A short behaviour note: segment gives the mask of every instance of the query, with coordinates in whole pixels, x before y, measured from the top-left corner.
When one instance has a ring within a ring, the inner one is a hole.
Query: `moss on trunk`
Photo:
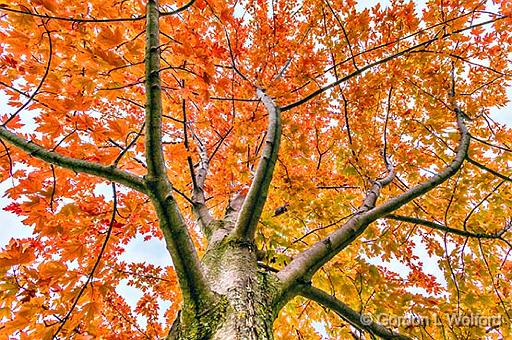
[[[272,339],[272,325],[277,313],[275,299],[277,291],[277,278],[272,274],[258,270],[256,255],[256,248],[252,243],[242,242],[226,237],[211,245],[202,260],[206,272],[207,280],[216,296],[216,303],[209,308],[199,313],[184,306],[169,334],[168,339],[250,339]]]

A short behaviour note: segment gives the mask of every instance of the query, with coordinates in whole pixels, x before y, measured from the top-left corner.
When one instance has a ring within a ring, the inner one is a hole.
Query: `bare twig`
[[[45,69],[45,71],[37,87],[25,103],[12,114],[6,121],[2,123],[2,127],[6,127],[7,124],[12,120],[31,103],[34,98],[39,92],[45,81],[49,73],[51,68],[51,64],[53,56],[53,46],[52,41],[51,34],[46,25],[46,21],[45,23],[44,20],[42,24],[46,32],[45,33],[48,37],[49,50],[48,55],[48,60]]]
[[[117,200],[116,187],[115,183],[112,183],[113,197],[113,208],[111,217],[106,235],[99,253],[93,266],[88,276],[86,282],[82,286],[74,300],[71,307],[65,315],[56,331],[53,335],[53,338],[56,338],[65,325],[67,321],[76,307],[81,297],[84,293],[88,285],[92,282],[94,274],[102,258],[111,235],[112,230],[115,222],[115,218],[117,209]]]

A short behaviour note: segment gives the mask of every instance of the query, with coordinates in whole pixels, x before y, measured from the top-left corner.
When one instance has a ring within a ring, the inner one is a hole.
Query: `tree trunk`
[[[221,228],[210,238],[210,246],[202,260],[205,269],[208,282],[216,297],[216,304],[209,306],[205,306],[200,310],[191,310],[185,305],[176,319],[167,339],[217,339],[221,340],[236,339],[252,340],[259,339],[273,339],[272,324],[277,315],[276,301],[278,282],[274,275],[258,269],[256,255],[256,249],[253,243],[237,241],[227,236],[228,230]]]

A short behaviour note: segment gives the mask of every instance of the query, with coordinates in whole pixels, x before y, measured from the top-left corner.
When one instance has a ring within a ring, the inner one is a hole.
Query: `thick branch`
[[[145,72],[146,76],[145,83],[146,94],[145,121],[146,125],[145,142],[145,153],[148,170],[148,176],[152,178],[166,177],[166,170],[162,146],[162,108],[160,71],[160,53],[159,30],[159,19],[158,0],[149,0],[147,6],[146,39],[145,62]]]
[[[184,313],[191,310],[193,314],[199,313],[202,308],[208,306],[211,302],[211,295],[202,270],[196,250],[190,236],[183,216],[173,196],[173,188],[167,176],[162,147],[162,109],[160,72],[159,25],[158,0],[148,0],[147,5],[146,48],[145,64],[146,80],[146,156],[148,173],[145,179],[148,193],[155,207],[163,234],[179,280],[185,306]]]
[[[189,123],[187,120],[186,100],[182,98],[183,125],[184,141],[184,145],[188,153],[187,160],[192,181],[192,199],[190,200],[193,212],[197,219],[198,223],[202,230],[207,236],[211,235],[210,224],[213,220],[209,210],[206,205],[206,200],[204,192],[204,185],[209,168],[209,160],[206,147],[193,131],[192,126],[188,127]],[[196,142],[199,153],[200,160],[196,172],[190,152],[189,137],[189,130],[194,141]],[[183,79],[180,86],[185,87],[185,82]]]
[[[242,192],[237,192],[231,197],[230,197],[223,220],[229,223],[234,225],[237,219],[239,213],[245,200],[246,196],[247,195]]]
[[[50,151],[30,141],[28,141],[11,132],[4,127],[0,127],[0,138],[10,143],[28,153],[32,156],[43,161],[80,173],[85,173],[97,176],[126,186],[141,192],[145,192],[145,187],[142,179],[130,173],[112,166],[107,166],[100,164],[65,156],[58,153]]]
[[[359,224],[359,219],[361,215],[373,209],[383,187],[389,185],[395,177],[395,170],[391,163],[386,160],[388,168],[388,173],[385,178],[375,181],[371,188],[368,192],[359,208],[347,222],[339,229],[323,240],[318,242],[295,258],[291,263],[281,270],[278,274],[283,283],[282,289],[285,294],[295,286],[305,282],[310,282],[311,278],[318,269],[326,262],[340,251],[345,246],[344,239],[350,239],[350,242],[362,233],[366,227]]]
[[[231,234],[234,229],[237,218],[242,205],[245,199],[246,195],[243,191],[234,194],[229,200],[224,217],[221,219],[216,221],[212,221],[208,226],[206,235],[208,239],[208,245],[209,249],[213,249],[226,237]]]
[[[277,159],[281,135],[281,127],[280,108],[274,103],[273,99],[262,90],[258,88],[257,93],[261,99],[269,115],[267,135],[256,173],[237,220],[234,232],[235,237],[247,240],[252,240],[267,197],[270,184]]]
[[[174,15],[182,12],[186,10],[195,3],[196,0],[190,0],[189,2],[184,5],[183,6],[171,11],[167,12],[160,12],[160,16],[162,17],[165,16]]]
[[[465,125],[462,111],[456,109],[459,130],[461,134],[461,139],[454,159],[444,170],[433,176],[428,180],[411,188],[405,192],[369,212],[365,218],[370,223],[384,215],[389,213],[397,209],[416,198],[426,193],[444,182],[455,174],[463,164],[469,148],[470,138],[468,131]]]
[[[409,190],[377,207],[371,207],[368,209],[361,209],[339,229],[335,231],[326,238],[318,242],[311,247],[300,254],[277,274],[283,284],[282,288],[285,293],[301,282],[305,282],[309,281],[315,272],[328,261],[343,249],[353,242],[358,236],[362,234],[369,224],[381,217],[397,209],[416,198],[428,192],[448,179],[456,173],[461,166],[466,156],[470,141],[470,137],[463,120],[463,112],[456,107],[457,120],[461,138],[457,153],[453,161],[442,171],[428,180],[409,189]],[[367,205],[366,201],[370,199],[371,192],[366,198],[362,208]]]
[[[136,16],[128,18],[111,18],[93,19],[89,19],[74,17],[76,18],[70,17],[65,17],[53,16],[46,14],[41,14],[33,12],[28,11],[24,11],[2,6],[0,6],[0,11],[4,11],[9,12],[36,17],[61,21],[65,21],[77,23],[101,23],[124,22],[131,22],[145,19],[143,15],[139,16]]]
[[[194,245],[189,234],[186,223],[176,201],[172,196],[172,188],[170,184],[164,189],[166,182],[157,182],[151,183],[147,183],[150,192],[150,196],[155,207],[159,220],[161,229],[163,233],[167,248],[171,256],[174,267],[177,274],[184,301],[186,307],[195,309],[196,313],[202,308],[207,307],[211,302],[211,294],[205,279],[199,259]]]
[[[213,218],[206,204],[206,200],[204,190],[204,185],[209,169],[209,159],[205,144],[197,137],[191,129],[193,139],[195,140],[199,153],[199,163],[193,175],[195,177],[192,200],[193,202],[193,211],[196,216],[203,231],[207,233],[207,234],[211,232],[208,228],[213,219]]]
[[[334,311],[343,319],[355,327],[359,329],[365,330],[373,335],[375,335],[387,340],[397,339],[400,340],[411,340],[412,338],[395,332],[357,312],[333,296],[315,287],[308,286],[301,287],[300,295],[316,302],[321,305]]]

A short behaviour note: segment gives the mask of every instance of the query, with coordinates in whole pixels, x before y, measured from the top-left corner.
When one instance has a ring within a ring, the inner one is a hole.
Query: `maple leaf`
[[[44,6],[47,9],[51,12],[56,12],[58,8],[58,4],[56,0],[35,0],[34,3],[37,4]]]
[[[211,1],[120,1],[0,0],[0,88],[9,109],[1,114],[0,163],[8,202],[3,212],[31,227],[32,236],[3,245],[0,256],[0,332],[3,336],[35,339],[236,338],[316,339],[319,335],[335,339],[361,338],[511,338],[510,326],[453,325],[454,312],[474,312],[510,321],[510,261],[512,200],[510,174],[512,129],[497,121],[494,111],[506,105],[511,66],[510,1],[430,1],[426,7],[413,2],[393,1],[386,5],[337,0]],[[420,327],[387,324],[384,317],[416,315],[428,320],[442,319],[444,323],[426,322]],[[157,266],[150,261],[154,243],[161,247]],[[147,260],[129,260],[134,247],[140,252]]]
[[[9,243],[5,249],[0,253],[0,267],[8,267],[20,265],[24,264],[28,264],[35,260],[35,255],[30,241],[28,240],[23,241],[19,240],[11,239]]]
[[[16,203],[14,202],[10,204],[3,208],[4,211],[8,211],[13,213],[17,215],[21,215],[23,212],[23,210],[21,208],[19,203]]]
[[[51,279],[53,278],[57,278],[61,276],[66,272],[67,268],[63,263],[56,261],[48,261],[39,265],[38,269],[40,278],[43,280]]]

